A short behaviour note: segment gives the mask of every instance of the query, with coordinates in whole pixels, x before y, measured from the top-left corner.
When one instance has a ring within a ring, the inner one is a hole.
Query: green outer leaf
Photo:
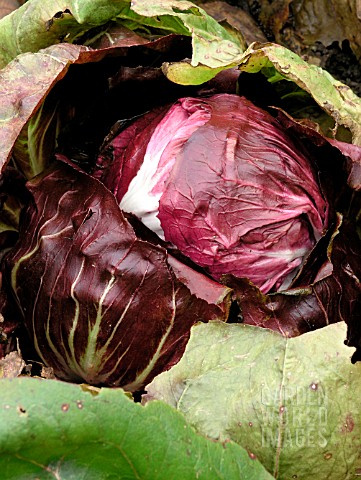
[[[359,401],[361,393],[361,364],[352,365],[350,361],[352,350],[343,344],[346,334],[346,325],[342,322],[293,338],[287,338],[269,330],[246,325],[212,323],[194,327],[184,355],[176,366],[156,377],[147,388],[148,400],[161,399],[182,411],[190,423],[201,433],[222,441],[231,439],[253,452],[276,478],[311,480],[316,477],[331,480],[352,479],[356,473],[361,473],[361,460],[359,454],[361,446],[361,406]]]
[[[121,6],[128,2],[116,0],[112,2],[101,0],[30,0],[0,21],[0,68],[2,68],[19,54],[27,52],[34,52],[61,41],[63,37],[69,35],[67,41],[71,42],[76,36],[92,27],[99,25],[115,17]],[[54,18],[55,14],[63,15],[59,19]],[[72,13],[63,13],[66,9]]]
[[[192,34],[192,44],[193,48],[191,66],[204,65],[212,68],[225,67],[231,63],[241,55],[245,48],[245,42],[242,35],[235,29],[229,27],[225,28],[200,8],[187,1],[169,0],[159,0],[155,2],[149,2],[149,0],[133,0],[132,5],[132,9],[137,13],[144,16],[151,16],[156,17],[160,15],[172,15],[178,17]]]
[[[296,54],[286,48],[276,44],[266,44],[254,43],[245,51],[239,66],[240,70],[252,73],[257,72],[272,66],[286,79],[294,82],[300,87],[311,95],[318,105],[325,111],[332,116],[336,123],[336,127],[342,125],[350,129],[353,139],[354,144],[361,145],[361,99],[346,85],[336,80],[326,71],[319,67],[309,64],[303,60]]]
[[[216,74],[225,69],[224,67],[218,68],[211,68],[203,65],[199,65],[196,67],[192,66],[190,63],[185,61],[186,62],[164,63],[162,66],[162,70],[166,77],[171,81],[178,84],[185,85],[200,85],[210,80],[216,76]]]
[[[19,378],[11,380],[0,380],[0,468],[2,480],[27,479],[97,480],[126,478],[131,479],[226,479],[268,480],[272,478],[257,460],[252,460],[247,452],[232,442],[225,445],[212,442],[196,434],[179,413],[162,402],[155,402],[145,407],[134,403],[120,389],[100,389],[98,393],[90,388],[56,381],[30,378]]]
[[[202,9],[187,1],[159,0],[151,2],[143,0],[132,1],[123,0],[31,0],[0,21],[0,69],[19,54],[26,52],[35,52],[50,45],[64,41],[71,43],[91,28],[102,25],[111,20],[120,19],[128,28],[135,29],[146,26],[155,28],[162,32],[191,35],[193,45],[192,66],[201,63],[210,67],[226,66],[236,56],[244,51],[245,45],[242,35],[234,29],[222,26]]]

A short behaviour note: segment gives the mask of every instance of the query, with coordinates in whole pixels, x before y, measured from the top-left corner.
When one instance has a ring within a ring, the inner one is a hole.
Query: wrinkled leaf
[[[21,53],[28,52],[35,52],[50,45],[64,41],[72,43],[93,27],[99,26],[116,19],[132,30],[144,31],[145,28],[150,27],[162,33],[176,33],[192,36],[193,48],[192,64],[196,65],[200,63],[213,67],[229,63],[229,59],[242,52],[245,46],[243,38],[239,32],[231,28],[224,28],[202,9],[187,1],[159,0],[151,2],[140,0],[130,2],[130,0],[72,0],[68,1],[60,0],[31,0],[23,6],[3,19],[0,23],[0,68]],[[219,49],[223,50],[220,55]]]
[[[293,7],[295,14],[295,25],[298,33],[302,38],[304,42],[309,44],[316,41],[321,41],[324,45],[328,45],[337,40],[340,44],[345,39],[349,40],[351,47],[359,59],[361,56],[361,16],[360,5],[357,1],[351,0],[297,0],[293,2]]]
[[[199,64],[214,68],[225,66],[234,61],[245,49],[245,42],[241,33],[229,25],[225,28],[215,20],[198,7],[187,1],[167,0],[158,0],[158,2],[150,2],[147,0],[137,0],[132,2],[132,9],[137,13],[144,16],[155,17],[161,15],[166,15],[175,16],[183,22],[188,31],[192,32],[192,43],[193,51],[191,64],[195,66]]]
[[[138,239],[119,208],[114,197],[100,182],[64,164],[58,164],[48,173],[27,184],[33,199],[20,226],[19,241],[6,257],[6,279],[20,308],[37,353],[45,364],[52,367],[56,375],[64,379],[105,385],[124,386],[133,391],[141,388],[146,380],[177,362],[181,356],[188,339],[191,326],[196,322],[217,319],[227,320],[228,316],[230,290],[206,278],[202,282],[187,280],[187,271],[182,282],[167,261],[167,254],[164,249]]]
[[[257,461],[250,458],[247,452],[234,443],[223,445],[211,442],[196,434],[180,414],[161,402],[155,402],[145,408],[132,402],[120,389],[92,389],[84,385],[80,386],[55,381],[26,378],[0,381],[0,467],[2,480],[25,479],[49,479],[68,480],[72,479],[103,480],[112,478],[143,479],[212,479],[236,480],[244,478],[248,480],[267,480],[272,478]]]
[[[260,9],[259,20],[267,31],[272,31],[275,36],[277,43],[294,43],[295,47],[301,49],[306,45],[311,45],[317,42],[322,42],[326,47],[335,42],[341,43],[345,40],[349,41],[352,49],[359,59],[361,55],[361,19],[359,3],[353,0],[279,0],[275,2],[268,2],[258,1]]]
[[[170,108],[156,109],[135,120],[106,146],[98,160],[94,174],[114,193],[122,210],[133,214],[155,233],[178,248],[182,253],[207,270],[213,277],[234,289],[243,322],[276,330],[287,336],[294,336],[344,320],[349,325],[348,340],[350,346],[361,347],[359,314],[361,307],[361,244],[352,224],[361,209],[360,195],[350,190],[347,184],[356,190],[361,189],[357,180],[359,161],[350,162],[348,156],[361,156],[361,148],[355,145],[331,142],[347,156],[342,156],[327,140],[311,128],[293,121],[290,117],[278,110],[278,121],[239,96],[222,94],[204,99],[185,97]],[[316,238],[310,236],[311,226],[320,220],[315,230]],[[343,214],[336,215],[334,209]],[[303,230],[307,218],[308,226]]]
[[[31,0],[0,21],[0,67],[4,66],[18,55],[27,52],[34,52],[57,43],[64,41],[71,43],[80,35],[90,29],[103,24],[115,18],[119,12],[125,9],[129,11],[130,2],[126,0],[109,1],[105,0],[72,0],[68,1],[62,0]]]
[[[283,78],[296,83],[300,87],[311,95],[318,105],[335,120],[335,132],[340,124],[352,131],[353,143],[361,145],[361,99],[347,86],[336,80],[326,71],[317,66],[308,64],[297,55],[284,47],[274,44],[261,44],[255,43],[249,47],[244,54],[239,66],[240,70],[251,73],[263,71],[270,81],[277,81]]]
[[[348,326],[348,344],[357,347],[359,353],[361,345],[360,341],[361,335],[359,323],[359,314],[361,307],[361,297],[359,288],[361,276],[361,251],[359,239],[353,228],[343,223],[339,216],[338,223],[318,244],[308,258],[288,290],[267,295],[263,295],[258,288],[251,284],[249,280],[226,277],[222,280],[233,289],[241,311],[243,323],[259,326],[277,331],[288,337],[294,336],[344,320]]]
[[[357,10],[356,2],[352,0],[305,0],[307,1],[293,0],[293,7],[295,18],[295,26],[306,44],[311,44],[317,41],[322,42],[325,46],[330,45],[336,41],[340,43],[346,39],[350,40],[352,47],[360,54],[361,43],[359,13]]]
[[[264,34],[257,24],[253,17],[241,8],[232,5],[222,0],[208,1],[196,3],[203,8],[206,12],[218,21],[221,22],[225,20],[240,31],[244,37],[248,45],[255,41],[262,42],[266,42],[267,40]]]
[[[218,281],[223,274],[231,273],[238,277],[248,277],[264,292],[288,288],[295,271],[300,265],[329,225],[329,206],[318,181],[318,170],[310,153],[305,153],[302,148],[273,117],[238,95],[219,94],[206,99],[184,97],[160,115],[158,110],[140,118],[115,138],[112,149],[114,157],[108,172],[100,160],[99,172],[105,185],[116,195],[121,209],[137,216],[146,226],[173,245]]]
[[[69,43],[78,35],[91,27],[107,21],[114,17],[119,10],[120,4],[125,5],[124,1],[110,2],[117,4],[112,9],[109,1],[108,9],[104,7],[107,2],[100,0],[79,2],[76,0],[68,2],[63,0],[51,1],[31,0],[0,21],[0,68],[4,66],[18,55],[27,52],[35,52],[46,47],[61,42],[67,35]]]
[[[232,439],[255,454],[271,473],[279,479],[299,478],[305,480],[317,478],[336,480],[351,478],[361,471],[361,461],[359,455],[361,443],[360,404],[359,399],[361,392],[361,364],[350,364],[350,349],[343,344],[346,333],[346,325],[341,322],[298,337],[289,339],[269,330],[247,325],[229,325],[213,322],[207,325],[199,325],[193,328],[184,356],[177,366],[157,377],[147,388],[146,400],[161,399],[183,412],[187,419],[200,433],[221,441]]]

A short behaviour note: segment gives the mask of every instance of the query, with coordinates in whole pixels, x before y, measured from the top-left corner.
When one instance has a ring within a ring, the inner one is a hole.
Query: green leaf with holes
[[[232,442],[225,444],[212,442],[197,434],[186,422],[181,414],[162,402],[155,402],[145,407],[135,403],[120,389],[99,389],[56,381],[32,378],[0,379],[0,480],[36,480],[55,479],[59,480],[152,479],[181,479],[268,480],[272,478],[257,460],[253,459],[248,452]]]
[[[170,370],[159,375],[147,388],[148,393],[144,400],[162,399],[181,411],[197,431],[219,441],[234,440],[258,457],[266,468],[278,479],[288,480],[293,479],[312,480],[316,478],[332,480],[351,479],[361,474],[361,403],[361,364],[352,365],[350,361],[351,351],[344,343],[346,336],[346,324],[339,323],[293,338],[286,338],[272,331],[248,325],[212,323],[195,326],[184,355],[179,363]]]

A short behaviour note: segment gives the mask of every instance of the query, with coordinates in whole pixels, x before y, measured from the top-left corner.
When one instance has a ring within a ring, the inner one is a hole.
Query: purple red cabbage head
[[[132,213],[160,237],[176,246],[181,252],[207,271],[216,281],[226,274],[249,279],[265,293],[287,289],[295,275],[315,245],[329,227],[329,205],[318,179],[318,171],[309,154],[300,141],[288,132],[277,119],[244,98],[229,94],[218,94],[208,98],[182,98],[170,107],[148,113],[118,135],[111,143],[112,163],[108,166],[106,156],[101,156],[98,162],[99,168],[95,173],[116,196],[122,210]]]

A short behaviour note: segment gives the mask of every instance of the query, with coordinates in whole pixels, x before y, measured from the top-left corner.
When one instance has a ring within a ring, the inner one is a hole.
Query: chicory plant
[[[230,69],[222,73],[229,74],[198,87],[200,79],[184,87],[168,81],[174,69],[168,61],[190,57],[192,45],[176,34],[147,40],[121,29],[116,43],[89,47],[59,43],[36,55],[26,54],[4,69],[3,80],[13,88],[2,100],[6,129],[1,129],[4,146],[2,153],[3,171],[9,171],[9,161],[28,179],[18,242],[13,246],[18,224],[14,224],[11,237],[4,231],[9,252],[2,263],[4,332],[10,335],[16,326],[25,324],[40,360],[52,367],[58,377],[74,381],[121,386],[135,391],[180,359],[193,323],[215,319],[241,321],[275,329],[290,337],[343,319],[349,324],[347,343],[361,348],[359,327],[361,262],[359,241],[352,223],[359,208],[357,163],[340,144],[332,146],[323,136],[278,110],[270,114],[270,98],[264,99],[260,109],[235,93],[239,71]],[[31,73],[25,67],[28,61],[35,62]],[[54,161],[56,152],[63,154],[61,163]],[[72,168],[65,156],[79,166]],[[239,86],[240,93],[250,98],[246,91]],[[195,66],[184,62],[181,69]],[[9,195],[3,200],[8,209]],[[100,182],[85,173],[90,171]]]
[[[153,112],[138,120],[118,135],[112,142],[114,161],[105,174],[99,169],[98,174],[117,197],[121,209],[135,215],[160,237],[173,244],[185,255],[204,268],[218,281],[224,273],[249,278],[265,293],[288,288],[296,272],[315,244],[327,230],[329,223],[329,207],[318,180],[316,167],[311,156],[297,139],[288,134],[286,129],[268,113],[237,95],[220,94],[207,98],[184,98],[154,117]],[[104,163],[100,157],[98,164]]]

